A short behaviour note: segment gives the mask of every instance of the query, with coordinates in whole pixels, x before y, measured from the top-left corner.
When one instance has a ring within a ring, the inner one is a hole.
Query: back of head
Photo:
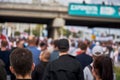
[[[58,41],[60,40],[55,40],[54,39],[53,44],[55,48],[58,47]]]
[[[50,54],[51,53],[47,50],[45,50],[45,52],[44,50],[40,56],[40,60],[43,62],[49,62]]]
[[[69,49],[69,41],[66,39],[60,39],[58,42],[58,48],[60,52],[67,52]]]
[[[41,42],[40,45],[41,51],[42,51],[46,50],[48,46],[46,42]]]
[[[8,46],[8,42],[6,40],[2,40],[1,43],[1,47],[7,47]]]
[[[75,42],[72,42],[71,45],[71,47],[75,47]]]
[[[33,61],[32,53],[28,50],[23,48],[18,48],[14,50],[10,55],[10,63],[12,68],[14,69],[16,75],[17,74],[18,74],[24,77],[26,74],[30,74],[32,69]]]
[[[92,55],[95,56],[99,56],[103,55],[103,48],[100,46],[94,46],[92,50]]]
[[[28,43],[29,45],[32,44],[36,45],[36,40],[35,36],[29,36],[28,39]]]
[[[98,56],[100,57],[96,58],[93,64],[94,70],[97,75],[103,80],[113,80],[113,69],[112,62],[111,58],[110,58],[106,56]]]
[[[40,47],[41,47],[47,46],[47,43],[42,41],[41,43],[40,41]]]
[[[20,40],[16,42],[17,47],[20,48],[24,48],[24,41]]]
[[[83,42],[79,42],[78,47],[82,50],[86,51],[87,49],[87,45]]]

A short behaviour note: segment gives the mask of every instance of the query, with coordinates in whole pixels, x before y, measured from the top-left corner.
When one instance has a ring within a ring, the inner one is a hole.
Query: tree
[[[63,27],[59,28],[63,31],[63,36],[69,37],[71,34],[72,33],[68,30],[63,28]]]
[[[20,32],[18,31],[16,31],[15,34],[15,36],[20,36]]]
[[[35,29],[32,31],[34,33],[32,34],[38,37],[39,37],[39,31]]]
[[[2,33],[2,26],[0,26],[0,33]]]
[[[32,30],[33,34],[33,35],[38,36],[36,37],[42,36],[43,25],[42,24],[38,24],[34,30]]]
[[[24,32],[28,33],[29,35],[30,33],[30,29],[25,29]]]

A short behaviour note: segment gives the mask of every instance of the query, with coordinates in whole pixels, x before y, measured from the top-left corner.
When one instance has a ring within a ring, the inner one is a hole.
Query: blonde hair
[[[45,62],[49,62],[50,54],[51,53],[47,50],[43,51],[42,50],[42,54],[41,52],[39,59],[40,58],[41,61]]]

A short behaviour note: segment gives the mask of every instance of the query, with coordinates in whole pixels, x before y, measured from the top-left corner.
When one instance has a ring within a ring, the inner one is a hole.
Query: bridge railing
[[[29,4],[42,5],[48,5],[57,6],[55,5],[62,6],[67,6],[65,5],[60,3],[55,0],[50,0],[45,2],[44,0],[0,0],[0,3],[10,3],[14,4],[12,3],[17,4]]]

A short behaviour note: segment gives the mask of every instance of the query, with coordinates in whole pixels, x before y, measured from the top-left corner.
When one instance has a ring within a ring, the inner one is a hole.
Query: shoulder
[[[89,55],[87,54],[86,54],[85,55],[85,56],[91,59],[93,58]]]
[[[81,59],[87,56],[84,55],[86,54],[80,54],[76,56],[76,59]]]

